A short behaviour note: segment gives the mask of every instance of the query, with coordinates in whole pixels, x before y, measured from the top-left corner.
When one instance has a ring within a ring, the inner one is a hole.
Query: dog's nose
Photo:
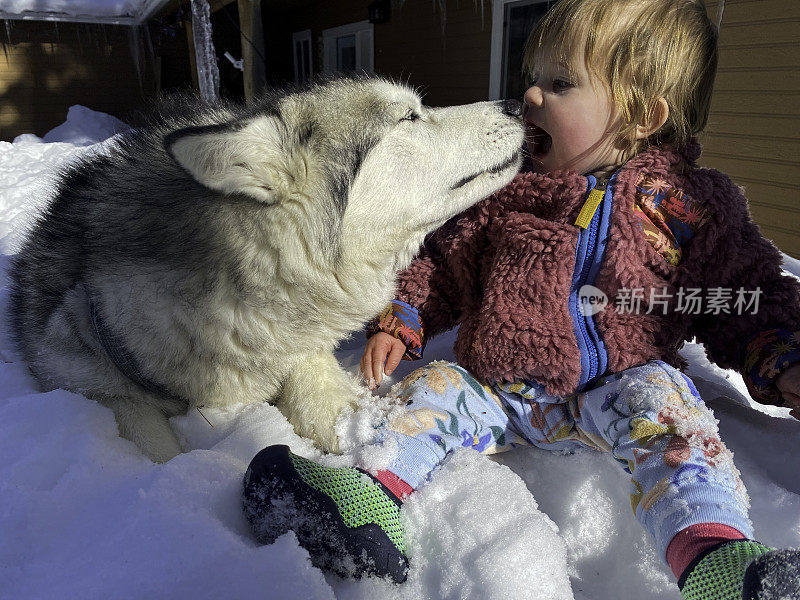
[[[500,101],[502,112],[507,115],[511,116],[520,117],[521,115],[522,105],[520,101],[513,99],[508,99]]]

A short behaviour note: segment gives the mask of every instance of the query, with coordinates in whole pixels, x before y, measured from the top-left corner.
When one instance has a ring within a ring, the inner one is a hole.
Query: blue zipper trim
[[[605,250],[612,204],[612,185],[615,179],[613,175],[607,186],[604,198],[593,216],[588,228],[579,230],[579,239],[576,247],[575,266],[568,303],[569,311],[572,317],[581,360],[581,371],[577,391],[581,390],[588,384],[604,373],[607,367],[607,353],[600,335],[596,328],[592,315],[584,315],[580,308],[578,292],[583,286],[594,282],[600,267]],[[587,187],[586,198],[597,183],[595,176],[587,176]]]
[[[586,330],[585,322],[578,305],[578,291],[582,285],[580,281],[589,248],[589,241],[597,225],[597,212],[595,212],[587,230],[579,228],[579,237],[576,247],[575,264],[568,303],[569,312],[573,320],[573,327],[580,355],[581,371],[578,386],[579,391],[586,383],[590,377],[594,361],[596,364],[596,353],[590,351],[589,347],[590,339]],[[587,188],[585,200],[596,184],[596,178],[592,176],[587,176]]]
[[[599,217],[596,245],[586,283],[594,284],[600,269],[605,254],[611,220],[613,201],[613,187],[616,181],[616,173],[614,173],[608,183],[605,196],[600,208],[602,212]],[[587,328],[597,350],[598,364],[598,370],[594,378],[602,376],[606,372],[608,364],[608,355],[602,337],[596,327],[594,316],[588,316],[586,320]],[[607,306],[605,310],[613,310],[613,306]]]

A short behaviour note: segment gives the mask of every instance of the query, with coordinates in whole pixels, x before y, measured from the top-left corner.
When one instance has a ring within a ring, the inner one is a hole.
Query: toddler
[[[583,447],[610,452],[630,476],[630,507],[674,573],[685,600],[759,598],[767,591],[800,595],[800,551],[776,551],[752,540],[747,494],[710,412],[681,368],[680,346],[694,337],[705,344],[709,358],[722,367],[739,369],[758,402],[789,405],[800,419],[800,285],[780,273],[781,256],[752,223],[743,193],[725,174],[696,166],[700,148],[694,138],[706,125],[717,60],[717,33],[701,0],[560,0],[528,37],[524,65],[530,79],[523,110],[530,165],[504,189],[455,218],[428,239],[418,258],[399,277],[396,299],[372,325],[360,368],[372,388],[404,358],[421,359],[425,340],[459,324],[455,352],[458,364],[434,363],[412,373],[398,385],[408,411],[380,428],[375,442],[393,440],[398,450],[388,469],[371,474],[352,468],[329,468],[291,454],[285,446],[268,447],[254,459],[245,478],[245,508],[260,540],[269,542],[291,527],[318,565],[342,573],[370,572],[403,581],[407,564],[398,507],[455,448],[467,446],[488,454],[527,444],[563,452]]]

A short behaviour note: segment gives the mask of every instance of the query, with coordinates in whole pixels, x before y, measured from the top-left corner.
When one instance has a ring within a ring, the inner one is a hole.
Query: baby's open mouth
[[[526,137],[528,149],[532,157],[545,155],[550,149],[552,145],[552,139],[547,132],[535,125],[528,123],[527,128]]]

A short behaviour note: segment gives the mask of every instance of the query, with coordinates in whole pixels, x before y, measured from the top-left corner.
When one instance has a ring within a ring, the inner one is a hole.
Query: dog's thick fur
[[[197,406],[219,406],[235,402],[275,402],[297,431],[330,452],[336,449],[335,419],[342,408],[352,404],[363,388],[339,366],[333,355],[334,345],[379,312],[391,300],[396,272],[408,265],[428,232],[508,182],[518,169],[523,130],[514,106],[489,102],[449,108],[426,108],[412,90],[383,79],[345,79],[320,82],[301,92],[274,93],[249,106],[208,106],[181,96],[161,106],[153,120],[122,137],[110,154],[88,158],[64,172],[56,195],[12,263],[11,326],[20,351],[43,387],[72,389],[113,409],[122,435],[135,442],[153,461],[165,461],[182,451],[167,419]],[[156,391],[124,374],[111,357],[92,315]]]

